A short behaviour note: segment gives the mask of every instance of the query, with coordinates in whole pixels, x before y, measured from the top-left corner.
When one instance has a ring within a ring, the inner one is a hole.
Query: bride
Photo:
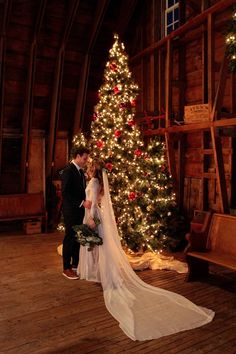
[[[93,162],[89,168],[88,172],[91,178],[86,189],[86,199],[92,200],[92,206],[90,210],[86,209],[85,213],[84,222],[95,228],[94,217],[101,219],[98,228],[99,236],[103,238],[103,245],[94,247],[93,251],[88,251],[88,246],[80,247],[80,260],[77,272],[81,279],[98,282],[102,285],[105,304],[108,310],[111,314],[119,323],[119,325],[126,335],[133,340],[148,340],[195,328],[208,323],[214,318],[214,311],[196,305],[181,295],[159,288],[149,285],[142,281],[132,269],[120,243],[119,237],[110,196],[108,179],[106,171],[100,167],[97,162]]]

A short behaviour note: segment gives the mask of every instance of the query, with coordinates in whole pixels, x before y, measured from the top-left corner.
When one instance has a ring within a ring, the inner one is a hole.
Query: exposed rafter
[[[80,1],[79,0],[75,0],[72,2],[74,3],[70,2],[71,5],[69,9],[69,13],[67,19],[59,50],[56,64],[53,89],[52,96],[51,110],[50,117],[50,127],[47,147],[46,170],[46,177],[51,176],[54,163],[55,151],[55,147],[58,125],[59,116],[60,108],[61,94],[63,74],[64,63],[65,49],[66,43],[69,37],[71,29],[75,19],[78,9]]]
[[[4,117],[3,117],[4,95],[4,89],[5,67],[5,62],[6,40],[6,31],[9,20],[9,16],[11,11],[12,1],[13,0],[6,0],[4,6],[4,11],[2,24],[1,28],[0,47],[0,173],[1,175],[2,158],[3,128],[3,121]]]
[[[131,0],[123,2],[120,10],[120,16],[118,16],[117,24],[116,26],[116,30],[121,36],[124,34],[127,27],[129,23],[131,17],[137,4],[137,0]]]
[[[96,12],[94,20],[86,53],[83,64],[81,70],[81,74],[79,82],[78,93],[76,102],[76,106],[74,119],[74,123],[73,134],[78,133],[80,129],[83,124],[85,103],[86,101],[88,82],[88,78],[90,69],[91,57],[91,53],[95,44],[97,36],[98,36],[103,19],[110,1],[111,0],[100,0],[97,6]]]
[[[26,193],[26,187],[27,185],[26,180],[28,164],[29,153],[30,135],[32,122],[33,102],[33,98],[36,63],[37,49],[37,42],[45,12],[47,0],[41,0],[39,4],[39,8],[35,25],[33,36],[33,38],[30,49],[30,53],[28,70],[28,74],[26,86],[26,91],[24,103],[23,120],[23,130],[24,128],[23,135],[22,148],[21,161],[21,191]]]

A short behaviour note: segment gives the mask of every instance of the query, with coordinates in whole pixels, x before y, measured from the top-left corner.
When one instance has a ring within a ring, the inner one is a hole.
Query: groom
[[[62,173],[61,180],[62,178],[62,213],[64,218],[65,230],[65,235],[63,243],[63,275],[69,279],[79,279],[75,271],[77,268],[79,260],[79,252],[80,244],[76,241],[75,234],[76,234],[73,228],[74,225],[78,225],[83,223],[85,208],[91,208],[91,201],[86,200],[85,190],[86,186],[86,182],[83,170],[87,162],[89,154],[89,150],[85,147],[74,147],[72,150],[72,155],[73,159],[70,164],[66,166]]]

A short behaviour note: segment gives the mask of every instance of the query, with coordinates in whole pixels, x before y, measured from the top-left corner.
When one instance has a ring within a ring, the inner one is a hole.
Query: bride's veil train
[[[105,303],[108,310],[119,323],[120,327],[128,337],[134,340],[148,340],[195,328],[208,323],[213,319],[214,315],[213,311],[196,305],[181,295],[159,288],[149,285],[142,281],[136,274],[131,267],[127,258],[121,246],[110,195],[107,173],[103,169],[103,174],[104,194],[101,201],[100,217],[101,219],[101,230],[103,238],[103,246],[99,248],[99,268]]]

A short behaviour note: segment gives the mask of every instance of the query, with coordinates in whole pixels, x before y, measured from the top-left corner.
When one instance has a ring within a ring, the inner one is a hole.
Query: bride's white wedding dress
[[[87,247],[80,246],[80,257],[78,271],[80,278],[93,281],[101,282],[106,307],[111,314],[119,323],[120,328],[124,331],[125,334],[133,340],[148,340],[195,328],[208,323],[214,318],[214,311],[196,305],[181,295],[159,288],[148,285],[139,278],[133,270],[121,246],[110,197],[108,181],[106,172],[103,171],[104,194],[101,200],[101,207],[99,207],[97,201],[100,187],[97,179],[93,178],[90,181],[86,189],[86,198],[92,201],[92,207],[90,211],[86,210],[84,222],[91,216],[98,216],[101,222],[99,226],[99,234],[103,239],[103,245],[94,248],[92,252],[87,250]]]

